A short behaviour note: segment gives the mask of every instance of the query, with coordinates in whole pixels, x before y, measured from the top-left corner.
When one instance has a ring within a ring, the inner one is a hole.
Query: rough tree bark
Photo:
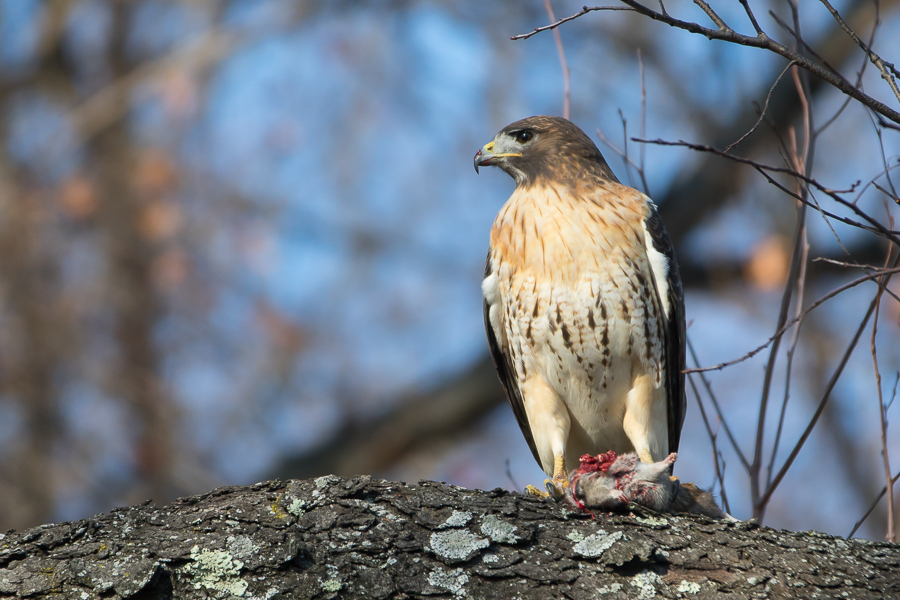
[[[0,536],[0,597],[109,598],[376,598],[466,597],[471,598],[716,598],[727,593],[730,598],[900,598],[900,545],[837,538],[819,533],[777,531],[750,523],[725,523],[698,517],[661,516],[643,512],[617,515],[574,513],[554,503],[499,489],[487,492],[428,482],[413,486],[361,477],[346,479],[329,476],[311,480],[274,481],[247,487],[227,487],[157,508],[148,503],[75,522],[47,525]]]

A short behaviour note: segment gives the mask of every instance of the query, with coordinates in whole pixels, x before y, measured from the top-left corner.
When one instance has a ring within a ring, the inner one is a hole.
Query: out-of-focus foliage
[[[470,157],[504,125],[525,115],[561,113],[563,79],[551,34],[514,42],[508,37],[546,23],[543,2],[211,0],[5,0],[0,3],[0,472],[0,529],[74,517],[151,497],[159,503],[220,485],[293,474],[275,466],[345,445],[376,423],[437,432],[397,450],[374,474],[406,479],[435,478],[470,487],[520,486],[541,479],[508,408],[491,391],[478,421],[452,419],[460,397],[443,394],[432,421],[390,420],[413,397],[427,407],[432,388],[459,380],[486,357],[479,288],[490,223],[513,186],[503,173],[474,174]],[[753,49],[729,47],[621,13],[594,13],[560,28],[572,74],[572,119],[589,133],[599,128],[618,145],[639,132],[641,101],[640,48],[646,79],[646,138],[710,142],[762,102],[785,63]],[[736,187],[707,197],[665,200],[676,181],[696,171],[703,158],[684,149],[646,146],[648,188],[675,224],[680,200],[702,208],[672,228],[685,274],[690,335],[706,365],[737,357],[771,336],[789,261],[795,205],[750,171],[721,160],[716,165]],[[824,418],[769,508],[769,524],[846,534],[882,486],[872,358],[861,342]],[[789,451],[874,291],[869,283],[825,305],[805,321],[796,358],[780,459]],[[867,114],[852,104],[819,140],[814,176],[837,189],[873,178],[900,150],[898,132],[886,130],[880,143]],[[710,377],[740,441],[752,444],[764,355]],[[709,441],[691,398],[678,466],[681,478],[713,485]],[[885,296],[877,342],[885,396],[889,399],[900,360],[899,304]],[[900,15],[895,2],[882,2],[876,49],[885,57],[900,57]],[[810,213],[810,257],[847,258],[825,220]],[[886,248],[837,223],[839,240],[865,262],[881,264]],[[811,263],[807,302],[853,277],[852,273]],[[724,447],[732,512],[747,518],[746,477]],[[804,37],[816,44],[834,34],[835,24],[821,6],[804,7]],[[833,114],[844,98],[822,87],[813,98],[821,122]],[[755,157],[779,163],[774,136],[761,127]],[[861,64],[849,47],[834,59],[851,79]],[[860,201],[870,213],[884,215],[883,196],[873,187]],[[858,27],[871,31],[864,2],[844,2],[838,9],[860,15]],[[639,185],[613,151],[606,154],[621,180]],[[578,12],[580,3],[556,2],[557,16]],[[870,94],[881,85],[872,68],[862,81]],[[884,511],[863,532],[881,536]],[[740,23],[739,5],[720,6],[724,15]],[[757,14],[784,9],[778,2],[760,2]],[[890,448],[900,464],[900,437],[892,435]],[[783,389],[785,374],[777,372],[774,390]]]

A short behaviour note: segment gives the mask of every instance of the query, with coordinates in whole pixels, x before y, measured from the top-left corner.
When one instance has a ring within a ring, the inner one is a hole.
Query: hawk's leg
[[[649,374],[640,374],[634,377],[632,388],[628,393],[626,399],[626,410],[623,421],[623,428],[641,462],[652,463],[662,459],[668,450],[668,427],[666,405],[666,391],[664,387],[655,387]]]
[[[558,500],[562,497],[568,485],[568,476],[565,467],[565,463],[564,456],[559,455],[554,457],[554,471],[552,479],[545,480],[545,487],[551,496]]]
[[[532,376],[522,385],[523,399],[527,418],[543,470],[553,478],[544,483],[546,487],[553,490],[553,497],[560,497],[568,485],[568,480],[565,465],[565,450],[570,428],[570,417],[566,404],[540,376]]]

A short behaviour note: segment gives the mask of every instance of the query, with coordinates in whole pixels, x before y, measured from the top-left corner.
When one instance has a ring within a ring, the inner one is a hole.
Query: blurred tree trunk
[[[134,417],[136,431],[132,448],[134,465],[144,489],[132,493],[135,497],[148,496],[164,503],[174,496],[172,482],[173,434],[176,429],[173,403],[161,380],[161,355],[155,339],[158,323],[164,315],[163,303],[153,277],[154,260],[159,250],[157,242],[167,227],[165,212],[159,210],[152,185],[139,186],[142,171],[137,150],[125,119],[119,119],[103,130],[87,146],[91,155],[90,164],[96,165],[102,187],[97,224],[101,229],[109,264],[106,286],[115,316],[115,338],[118,345],[118,368],[112,371],[111,391],[125,403]],[[113,83],[121,79],[137,66],[126,59],[129,54],[126,44],[130,29],[128,23],[132,7],[125,3],[116,3],[107,59],[112,71]],[[130,95],[126,92],[119,101],[130,105]],[[128,109],[120,111],[124,117],[129,113]]]
[[[54,254],[56,247],[47,236],[51,212],[46,194],[26,183],[8,184],[6,188],[17,187],[15,194],[3,195],[0,224],[0,293],[5,308],[13,317],[4,325],[2,367],[4,379],[2,394],[15,399],[22,424],[13,454],[4,459],[0,480],[4,489],[0,494],[0,510],[16,522],[34,523],[52,518],[56,492],[55,459],[63,441],[60,412],[59,370],[65,359],[69,324],[61,305],[60,275]]]

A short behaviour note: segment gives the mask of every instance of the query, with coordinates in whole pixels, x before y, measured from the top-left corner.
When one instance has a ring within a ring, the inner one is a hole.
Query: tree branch
[[[585,599],[609,592],[609,597],[687,597],[705,600],[727,595],[790,598],[838,597],[852,599],[896,597],[900,592],[900,546],[842,539],[819,533],[777,531],[748,522],[715,521],[704,517],[659,515],[637,508],[623,514],[574,512],[559,504],[498,489],[488,492],[429,482],[411,486],[363,477],[348,479],[327,476],[312,480],[272,481],[251,486],[223,488],[156,509],[150,502],[86,519],[0,535],[0,596],[7,598],[178,598],[182,600],[209,598],[427,599],[436,597],[545,599],[551,597]]]

